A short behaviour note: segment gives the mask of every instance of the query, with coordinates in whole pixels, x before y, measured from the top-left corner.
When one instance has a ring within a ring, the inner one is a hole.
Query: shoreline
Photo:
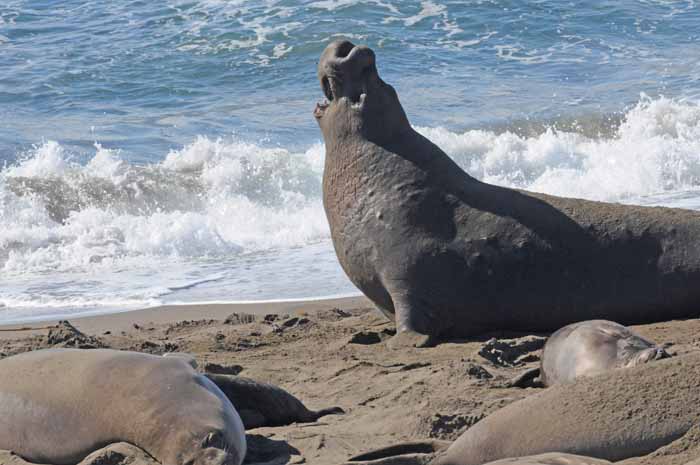
[[[305,302],[291,302],[165,306],[122,313],[70,320],[75,329],[65,325],[53,331],[35,326],[34,331],[0,331],[0,358],[36,350],[60,348],[87,349],[102,348],[145,353],[158,356],[175,351],[193,356],[202,372],[233,374],[283,388],[313,410],[341,407],[346,414],[325,416],[314,422],[252,428],[246,431],[249,453],[246,464],[295,464],[322,465],[346,463],[348,457],[406,441],[453,440],[481,420],[516,401],[545,392],[540,386],[522,383],[522,375],[539,366],[545,334],[497,334],[492,337],[442,342],[435,347],[394,350],[386,343],[394,333],[394,325],[363,298],[344,298]],[[677,357],[698,352],[697,335],[700,330],[700,319],[677,320],[634,326],[639,335],[652,341],[671,343]],[[700,456],[696,433],[689,433],[644,457],[625,460],[624,465],[683,465]],[[631,397],[638,391],[649,391],[649,378],[642,378],[628,387]],[[258,318],[243,318],[225,324],[224,319],[234,312],[255,314]],[[681,386],[695,386],[694,379],[679,378]],[[289,317],[263,318],[263,314],[289,314]],[[688,395],[688,403],[695,399],[681,389],[672,395]],[[649,419],[649,412],[634,412]],[[676,363],[671,359],[652,363]],[[514,425],[514,432],[524,425]]]
[[[126,331],[134,328],[134,325],[166,324],[184,320],[200,320],[204,319],[223,320],[233,313],[248,313],[257,315],[276,314],[291,314],[312,313],[329,308],[338,308],[344,310],[350,310],[369,307],[373,308],[373,304],[364,296],[317,299],[293,299],[276,301],[235,303],[170,304],[106,314],[82,316],[78,315],[69,318],[51,319],[21,323],[0,323],[0,338],[13,337],[24,337],[44,330],[49,326],[55,325],[60,321],[66,320],[84,332],[97,333],[108,331]]]

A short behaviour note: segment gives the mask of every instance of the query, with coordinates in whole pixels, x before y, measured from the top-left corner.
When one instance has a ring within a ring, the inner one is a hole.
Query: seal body
[[[615,322],[603,320],[593,320],[571,324],[558,330],[548,339],[544,347],[541,359],[540,380],[547,386],[564,382],[571,382],[579,376],[593,376],[614,369],[634,366],[643,363],[669,357],[668,353],[661,347],[643,338],[628,328]]]
[[[125,442],[141,448],[164,465],[241,465],[246,451],[245,435],[243,425],[234,407],[221,391],[206,377],[197,373],[187,362],[179,358],[109,350],[50,349],[16,355],[0,361],[0,449],[11,450],[30,462],[63,465],[75,464],[94,451],[112,443]]]
[[[681,437],[696,424],[700,414],[700,353],[694,353],[622,370],[613,370],[595,377],[582,377],[574,383],[556,385],[538,394],[513,403],[493,413],[470,428],[449,447],[432,461],[430,465],[476,465],[504,458],[524,456],[552,452],[560,452],[593,457],[614,462],[632,457],[643,456]]]
[[[513,403],[491,414],[468,429],[447,448],[432,441],[403,443],[366,453],[352,459],[347,463],[361,465],[479,465],[514,457],[527,457],[540,454],[570,454],[615,462],[634,457],[644,456],[682,437],[697,424],[700,412],[700,353],[693,353],[648,364],[643,364],[624,370],[613,370],[594,377],[582,377],[574,383],[555,385],[537,394]]]
[[[569,454],[559,453],[548,453],[535,456],[503,459],[485,465],[612,465],[609,461]]]
[[[314,411],[308,409],[300,400],[280,387],[243,377],[217,374],[206,374],[206,377],[216,384],[232,403],[240,415],[246,429],[268,426],[281,426],[293,423],[313,422],[324,415],[345,413],[340,407],[335,407]]]
[[[552,331],[573,322],[594,319],[609,319],[626,324],[657,321],[699,315],[700,301],[700,212],[670,208],[630,206],[556,197],[493,186],[470,177],[438,147],[412,129],[393,88],[380,79],[372,50],[343,41],[331,43],[321,56],[317,72],[328,101],[316,106],[315,115],[324,137],[326,153],[323,181],[323,198],[336,254],[349,279],[389,317],[396,319],[398,333],[394,342],[425,344],[440,336],[463,337],[498,329],[529,331]]]

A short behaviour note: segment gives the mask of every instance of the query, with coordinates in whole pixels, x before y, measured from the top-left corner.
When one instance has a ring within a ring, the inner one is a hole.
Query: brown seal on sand
[[[496,330],[553,331],[573,322],[594,319],[610,319],[625,324],[660,321],[700,315],[700,212],[679,209],[631,206],[557,197],[488,185],[470,176],[434,144],[412,129],[393,88],[379,78],[373,50],[345,41],[330,43],[320,57],[318,76],[327,101],[318,104],[314,112],[325,141],[326,153],[323,181],[323,199],[336,254],[349,279],[390,318],[395,318],[398,332],[390,345],[428,345],[439,337],[464,337]]]
[[[572,324],[558,330],[548,339],[544,347],[541,359],[540,380],[547,387],[558,383],[569,382],[580,376],[593,376],[614,369],[634,366],[671,356],[663,348],[643,338],[628,328],[615,322],[603,320],[592,320]]]
[[[0,449],[10,450],[30,462],[69,465],[77,463],[94,451],[112,443],[125,442],[141,448],[161,463],[169,465],[241,465],[246,452],[245,432],[241,420],[233,406],[220,389],[180,358],[155,356],[141,353],[101,349],[89,350],[65,349],[50,349],[15,355],[0,361]]]
[[[436,448],[429,461],[415,459],[416,441],[405,445],[400,444],[361,455],[351,460],[375,464],[477,465],[510,457],[519,457],[552,452],[582,455],[615,462],[626,458],[644,456],[681,437],[699,421],[700,413],[700,353],[693,353],[623,370],[613,370],[594,377],[582,377],[573,383],[556,385],[537,394],[511,404],[493,413],[471,427],[446,449]],[[405,460],[399,454],[409,454]]]

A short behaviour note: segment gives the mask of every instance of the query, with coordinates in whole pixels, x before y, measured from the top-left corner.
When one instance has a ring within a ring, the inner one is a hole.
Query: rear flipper
[[[345,411],[340,407],[330,407],[332,408],[321,409],[317,411],[310,411],[311,415],[307,421],[311,422],[315,421],[324,416],[330,415],[345,414]]]
[[[446,449],[451,443],[447,441],[436,441],[423,441],[407,442],[379,449],[352,457],[348,461],[345,465],[425,465],[429,464],[437,453]]]

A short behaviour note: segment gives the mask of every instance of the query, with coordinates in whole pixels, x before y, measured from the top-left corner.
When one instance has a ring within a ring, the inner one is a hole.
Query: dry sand
[[[0,356],[49,347],[106,347],[159,354],[175,351],[192,353],[202,368],[242,370],[240,375],[281,386],[294,394],[313,409],[340,405],[347,414],[322,417],[317,423],[261,428],[248,431],[250,451],[247,463],[338,465],[354,454],[403,441],[428,438],[452,440],[480,419],[503,406],[538,392],[540,388],[518,386],[518,376],[526,370],[537,366],[545,335],[494,333],[466,341],[446,342],[434,348],[393,351],[387,348],[385,340],[393,334],[393,325],[372,308],[363,297],[309,302],[162,307],[105,316],[75,319],[70,322],[82,335],[54,322],[0,327]],[[674,343],[670,350],[679,354],[700,350],[700,319],[635,326],[637,332],[659,343]],[[681,465],[700,456],[697,431],[691,433],[647,458],[624,461],[626,465],[642,464]],[[14,331],[18,327],[39,329]]]

